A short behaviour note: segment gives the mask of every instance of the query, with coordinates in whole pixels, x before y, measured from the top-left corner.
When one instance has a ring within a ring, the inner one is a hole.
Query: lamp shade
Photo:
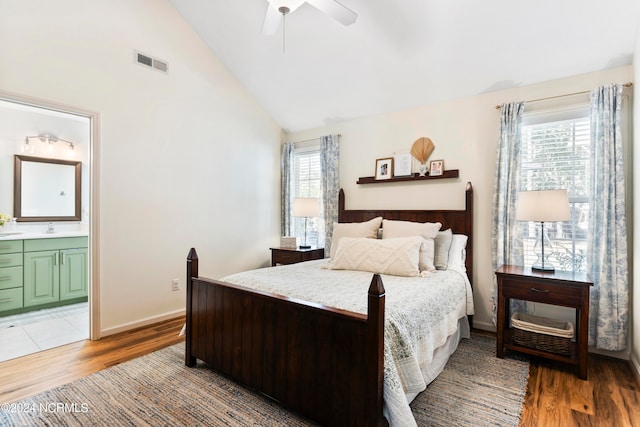
[[[293,203],[292,212],[292,216],[297,217],[320,217],[319,198],[295,198]]]
[[[516,220],[544,222],[562,221],[566,221],[571,219],[568,197],[567,192],[564,188],[563,190],[544,190],[519,192],[516,210]]]

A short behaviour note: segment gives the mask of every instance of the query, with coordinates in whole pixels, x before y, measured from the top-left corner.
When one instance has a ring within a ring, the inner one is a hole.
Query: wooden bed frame
[[[385,291],[380,276],[374,273],[368,293],[368,311],[366,315],[250,289],[216,280],[198,277],[198,256],[192,247],[187,259],[186,343],[185,365],[193,367],[199,358],[216,371],[279,402],[283,406],[323,425],[340,426],[384,426],[389,424],[383,414],[383,379]],[[339,208],[339,222],[361,222],[380,216],[386,219],[426,222],[442,222],[442,231],[450,227],[453,232],[468,235],[466,266],[470,280],[473,272],[473,187],[468,182],[465,192],[465,210],[346,210],[344,192],[340,189]]]

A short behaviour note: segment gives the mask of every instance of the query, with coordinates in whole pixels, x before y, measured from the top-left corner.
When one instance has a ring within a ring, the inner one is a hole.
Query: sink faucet
[[[48,223],[48,227],[46,232],[49,233],[53,233],[55,232],[54,227],[54,226],[53,222],[49,222],[51,223]]]

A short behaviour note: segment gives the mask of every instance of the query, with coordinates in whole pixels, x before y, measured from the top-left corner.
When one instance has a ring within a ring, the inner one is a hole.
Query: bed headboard
[[[461,210],[405,210],[387,209],[365,210],[347,210],[345,207],[345,196],[344,192],[341,188],[339,193],[338,222],[364,222],[379,216],[385,219],[418,222],[438,222],[442,223],[442,231],[451,228],[454,234],[463,234],[468,236],[468,240],[466,250],[466,269],[470,282],[473,276],[473,191],[472,184],[468,182],[465,189],[465,209]]]

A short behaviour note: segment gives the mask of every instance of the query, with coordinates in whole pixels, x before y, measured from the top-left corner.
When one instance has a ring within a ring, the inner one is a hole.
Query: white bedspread
[[[385,275],[381,276],[386,293],[385,329],[384,390],[385,412],[391,426],[416,426],[409,404],[408,396],[414,396],[423,391],[433,378],[428,378],[428,365],[433,359],[434,351],[445,343],[448,337],[456,332],[459,318],[473,314],[473,301],[471,287],[465,274],[454,270],[445,270],[429,274],[425,277],[410,278]],[[373,274],[369,272],[338,270],[330,270],[322,268],[327,259],[283,266],[253,270],[227,276],[221,280],[255,289],[259,289],[351,311],[367,314],[367,293]]]

